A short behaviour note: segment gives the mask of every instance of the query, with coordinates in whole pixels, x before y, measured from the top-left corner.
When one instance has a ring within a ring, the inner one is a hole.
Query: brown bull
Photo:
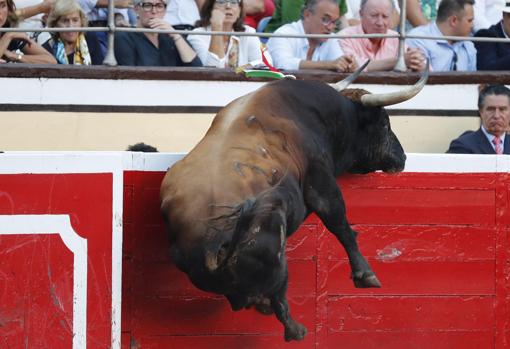
[[[226,296],[234,311],[254,305],[267,304],[284,326],[286,340],[300,340],[306,335],[306,328],[292,319],[286,298],[287,280],[287,266],[285,254],[286,239],[294,232],[309,214],[316,213],[328,229],[335,235],[346,250],[352,270],[352,278],[356,287],[379,287],[380,283],[368,263],[358,250],[356,235],[346,220],[344,202],[335,177],[345,172],[365,173],[378,170],[391,172],[402,171],[405,163],[405,155],[398,140],[391,130],[387,113],[382,106],[398,103],[410,98],[420,91],[428,76],[426,72],[416,85],[395,93],[380,95],[374,95],[358,90],[347,92],[349,99],[338,92],[358,75],[363,67],[346,81],[338,83],[334,88],[321,82],[286,80],[269,83],[254,92],[233,101],[218,113],[206,135],[188,155],[169,169],[161,186],[161,209],[167,223],[173,260],[197,288]]]

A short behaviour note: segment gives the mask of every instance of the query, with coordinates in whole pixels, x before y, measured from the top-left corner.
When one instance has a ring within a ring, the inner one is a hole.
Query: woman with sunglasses
[[[0,33],[0,63],[11,62],[26,63],[55,64],[56,62],[52,55],[34,41],[28,37],[26,33],[18,32],[7,32],[3,33]],[[16,9],[13,0],[0,0],[0,27],[5,28],[12,28],[16,27],[18,19],[15,13]]]
[[[177,34],[165,34],[133,32],[117,32],[115,35],[115,44],[114,48],[117,61],[119,65],[140,66],[203,66],[195,52],[181,35]],[[142,28],[168,30],[173,30],[172,26],[163,20],[166,10],[167,5],[165,1],[161,0],[135,0],[135,5],[134,9],[138,18],[137,27]]]
[[[260,47],[260,41],[257,37],[253,36],[204,35],[195,35],[189,34],[188,40],[197,53],[204,65],[221,68],[227,67],[234,68],[248,64],[254,65],[262,61],[262,55]],[[225,32],[242,32],[255,33],[254,29],[243,24],[243,0],[207,0],[201,10],[201,19],[197,24],[197,28],[192,32],[224,31]]]

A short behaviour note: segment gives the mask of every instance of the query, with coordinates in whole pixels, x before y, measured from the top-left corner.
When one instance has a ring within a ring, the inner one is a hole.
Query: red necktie
[[[497,136],[491,141],[493,142],[495,146],[495,150],[496,154],[503,154],[503,148],[501,142],[502,144],[501,138],[498,136]]]

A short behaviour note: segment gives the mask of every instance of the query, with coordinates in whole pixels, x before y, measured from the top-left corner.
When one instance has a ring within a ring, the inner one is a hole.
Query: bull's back
[[[219,112],[205,136],[185,158],[174,165],[167,173],[162,184],[161,191],[162,210],[173,218],[174,224],[185,225],[190,229],[197,229],[198,224],[189,224],[189,222],[205,221],[212,217],[225,214],[249,198],[274,185],[284,176],[300,178],[304,167],[301,146],[302,140],[298,129],[292,118],[285,114],[285,110],[277,110],[269,102],[271,91],[260,90],[237,99]]]

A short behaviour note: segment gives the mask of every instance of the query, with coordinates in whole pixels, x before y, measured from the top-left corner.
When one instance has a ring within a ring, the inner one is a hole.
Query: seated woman
[[[197,53],[204,65],[221,68],[228,67],[234,68],[248,64],[254,65],[262,60],[262,55],[260,47],[260,40],[255,36],[244,36],[238,37],[234,35],[230,36],[212,35],[195,35],[189,34],[188,40]],[[192,32],[222,31],[229,32],[243,32],[254,33],[256,30],[243,24],[244,17],[243,4],[243,0],[206,0],[201,12],[201,19],[197,24],[197,28]]]
[[[203,66],[195,52],[181,35],[177,34],[165,34],[133,32],[117,32],[115,35],[115,55],[119,65],[140,66]],[[143,28],[169,30],[173,30],[173,27],[163,19],[167,5],[165,1],[161,0],[135,0],[135,11],[138,17],[137,28]]]
[[[51,53],[57,60],[58,64],[91,65],[102,65],[104,58],[100,44],[95,32],[89,32],[85,33],[79,32],[52,32],[52,38],[43,44],[43,47]],[[57,0],[48,18],[48,27],[52,28],[83,27],[87,26],[88,21],[83,11],[75,0]]]
[[[4,33],[0,33],[0,62],[4,63],[7,62],[33,63],[52,64],[56,63],[55,59],[43,48],[34,41],[28,37],[26,33],[16,32],[6,32]],[[18,19],[15,13],[15,8],[13,0],[0,0],[0,27],[5,28],[12,28],[16,27]]]

